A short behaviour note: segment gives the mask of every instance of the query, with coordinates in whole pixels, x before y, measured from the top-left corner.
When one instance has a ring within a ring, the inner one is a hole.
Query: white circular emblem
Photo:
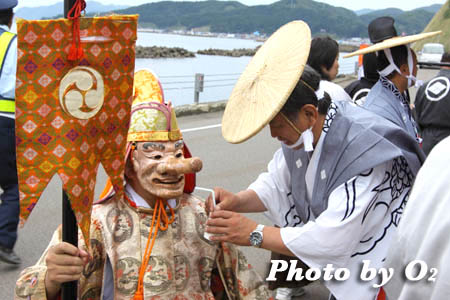
[[[60,105],[65,112],[74,117],[80,119],[87,119],[91,118],[97,114],[101,108],[104,102],[104,83],[101,74],[93,68],[81,66],[79,66],[70,70],[63,78],[60,83],[59,94]]]
[[[438,101],[442,99],[447,96],[448,93],[450,88],[450,83],[448,78],[444,76],[440,76],[433,79],[427,84],[425,91],[426,96],[429,101]]]
[[[352,99],[354,103],[358,105],[359,106],[363,106],[367,95],[370,91],[370,89],[368,88],[365,88],[361,89],[355,93]]]

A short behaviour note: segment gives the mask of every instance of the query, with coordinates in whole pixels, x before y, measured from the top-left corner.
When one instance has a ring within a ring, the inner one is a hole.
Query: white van
[[[443,45],[439,43],[425,43],[422,49],[419,53],[418,61],[421,62],[427,62],[431,63],[436,62],[440,62],[443,54],[444,54],[445,50],[444,49],[444,45]]]

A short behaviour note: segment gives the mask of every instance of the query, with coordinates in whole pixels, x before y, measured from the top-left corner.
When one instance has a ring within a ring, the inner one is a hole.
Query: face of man
[[[312,126],[310,118],[308,118],[308,113],[305,104],[300,111],[296,120],[294,121],[291,120],[291,125],[281,113],[281,112],[276,115],[269,124],[271,135],[272,137],[277,139],[281,142],[287,145],[292,145],[299,139],[299,133],[292,127],[294,126],[301,132],[305,131]]]
[[[338,58],[339,60],[339,54],[335,59],[333,65],[329,68],[331,69],[326,69],[325,67],[321,67],[324,69],[322,71],[329,76],[330,80],[334,80],[336,77],[338,73],[339,67]]]
[[[299,136],[298,134],[288,123],[281,115],[281,113],[278,113],[272,120],[269,124],[271,136],[277,139],[281,142],[288,145],[292,145],[297,140]]]
[[[132,163],[134,174],[131,179],[131,183],[136,192],[148,202],[152,205],[156,198],[169,199],[175,198],[182,195],[185,182],[183,167],[184,158],[183,151],[184,144],[182,140],[177,141],[161,142],[138,142],[135,149],[131,154]]]

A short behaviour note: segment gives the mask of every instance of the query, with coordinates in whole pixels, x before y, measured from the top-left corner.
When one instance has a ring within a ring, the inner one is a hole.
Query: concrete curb
[[[226,106],[227,100],[220,100],[222,101],[208,102],[196,104],[186,104],[188,105],[175,106],[174,109],[177,117],[186,116],[205,113],[215,112],[224,110]],[[357,78],[353,75],[346,75],[335,79],[333,82],[340,85],[344,87]]]

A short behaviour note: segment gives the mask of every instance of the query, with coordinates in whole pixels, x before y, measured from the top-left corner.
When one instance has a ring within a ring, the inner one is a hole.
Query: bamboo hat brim
[[[311,40],[311,33],[307,24],[302,21],[293,21],[277,29],[260,48],[247,66],[234,87],[225,109],[222,121],[222,135],[229,143],[241,143],[252,137],[268,124],[281,109],[289,97],[301,76],[309,55]]]
[[[399,36],[390,38],[378,43],[372,45],[363,49],[361,49],[343,56],[344,58],[353,57],[351,56],[361,55],[378,51],[402,45],[405,45],[434,36],[439,34],[443,31],[437,31],[433,32],[430,32],[407,36]]]

